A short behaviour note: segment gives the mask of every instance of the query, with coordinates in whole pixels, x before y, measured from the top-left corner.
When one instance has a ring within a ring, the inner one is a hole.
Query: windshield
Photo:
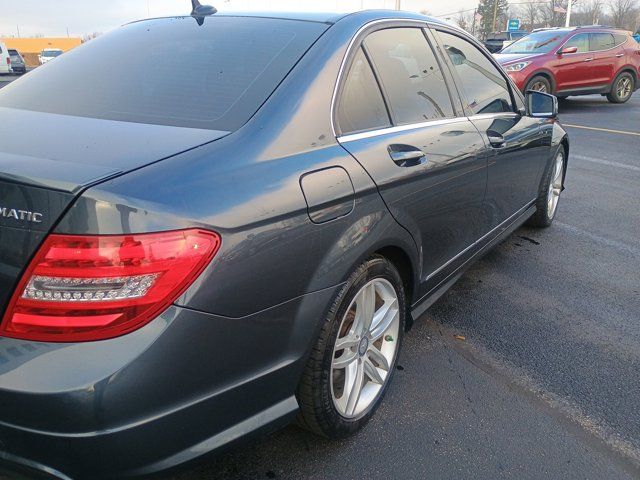
[[[550,31],[542,31],[533,33],[516,41],[501,51],[500,53],[507,54],[523,54],[544,53],[548,53],[559,47],[562,41],[566,36],[566,32]]]
[[[63,52],[59,50],[51,50],[47,51],[43,51],[41,56],[46,57],[56,57],[62,54]]]
[[[321,23],[266,18],[221,16],[207,18],[201,27],[193,17],[177,17],[133,23],[106,34],[68,52],[44,68],[34,70],[27,81],[17,81],[0,90],[0,106],[51,113],[131,122],[228,131],[234,131],[249,120],[312,44],[329,26]],[[123,54],[133,50],[135,55]]]

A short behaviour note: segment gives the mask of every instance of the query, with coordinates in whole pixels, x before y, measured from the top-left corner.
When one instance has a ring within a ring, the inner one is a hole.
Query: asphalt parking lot
[[[418,320],[406,337],[395,379],[377,415],[358,436],[332,443],[292,426],[246,443],[226,453],[205,460],[181,472],[165,475],[162,480],[223,479],[425,478],[442,479],[546,478],[585,479],[640,478],[640,188],[640,91],[627,104],[614,106],[601,96],[576,97],[562,103],[560,118],[570,134],[571,146],[566,186],[554,225],[547,230],[520,229],[470,269],[461,280]],[[0,88],[13,78],[0,76]]]

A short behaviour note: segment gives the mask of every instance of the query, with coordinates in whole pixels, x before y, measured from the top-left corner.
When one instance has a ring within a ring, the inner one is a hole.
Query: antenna
[[[201,5],[199,0],[191,0],[192,4],[192,10],[191,15],[196,17],[200,17],[212,15],[218,11],[215,7],[208,5]]]

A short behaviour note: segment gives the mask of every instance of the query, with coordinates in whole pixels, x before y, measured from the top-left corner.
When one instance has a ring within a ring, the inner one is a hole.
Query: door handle
[[[426,154],[420,149],[411,145],[397,144],[390,144],[387,149],[391,158],[398,166],[407,167],[416,166],[426,161]]]
[[[583,61],[585,62],[590,62],[594,59],[592,58],[588,58]]]
[[[624,55],[623,53],[619,53],[615,55],[617,58],[623,57]]]
[[[496,132],[490,131],[488,131],[487,134],[489,142],[492,148],[501,148],[505,146],[505,141],[504,137],[500,134]]]

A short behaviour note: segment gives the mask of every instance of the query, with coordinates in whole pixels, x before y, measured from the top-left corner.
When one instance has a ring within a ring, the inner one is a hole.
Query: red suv
[[[640,44],[634,40],[629,32],[603,27],[587,27],[555,28],[538,30],[508,46],[495,56],[522,91],[535,90],[552,93],[562,99],[572,95],[599,94],[606,95],[609,101],[616,103],[625,103],[640,85]]]

